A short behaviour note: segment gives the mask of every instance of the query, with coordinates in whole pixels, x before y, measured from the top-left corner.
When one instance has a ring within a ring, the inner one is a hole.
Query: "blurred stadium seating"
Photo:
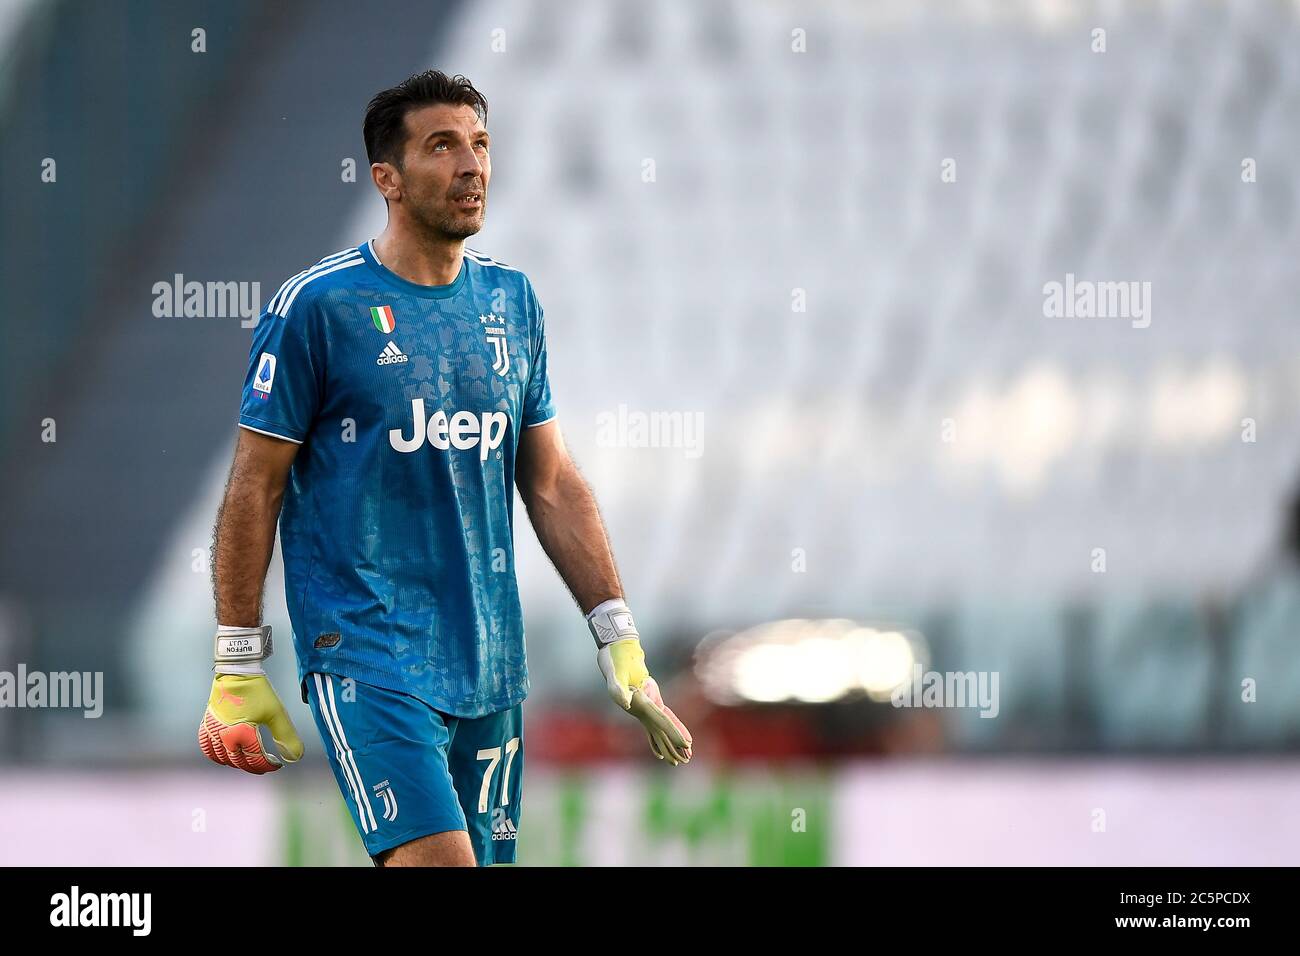
[[[72,812],[91,772],[130,763],[110,784],[123,806],[152,791],[186,841],[205,786],[257,800],[277,849],[249,847],[256,862],[357,861],[315,744],[299,780],[235,781],[199,765],[192,734],[206,693],[211,597],[205,553],[229,458],[249,335],[236,319],[156,319],[151,287],[174,276],[275,285],[310,261],[378,233],[385,213],[366,177],[360,112],[372,92],[429,65],[467,74],[490,99],[495,168],[487,229],[470,244],[529,272],[546,308],[552,378],[566,439],[596,491],[654,664],[699,735],[700,763],[633,807],[617,802],[646,769],[640,744],[604,701],[581,620],[523,521],[517,539],[533,684],[528,720],[535,862],[600,862],[622,853],[656,862],[1155,862],[1294,862],[1296,827],[1259,842],[1300,794],[1293,756],[1300,739],[1300,537],[1288,525],[1300,488],[1300,270],[1296,270],[1300,9],[1288,2],[980,3],[576,2],[555,10],[514,0],[469,3],[376,2],[359,18],[341,3],[60,2],[0,5],[0,279],[8,318],[0,369],[0,665],[104,671],[106,715],[0,711],[0,760],[25,768],[0,799],[40,802],[57,780],[71,781],[47,813]],[[835,699],[717,700],[706,693],[702,642],[797,618],[907,629],[930,668],[1000,674],[1000,712],[900,710],[856,691]],[[1151,321],[1045,318],[1043,285],[1066,277],[1151,282]],[[699,422],[699,446],[642,447],[601,427],[621,410]],[[602,846],[597,812],[638,814],[642,848]],[[1089,848],[1089,814],[1100,805],[1125,815],[1125,838]],[[1041,794],[1040,815],[1020,834],[1003,806],[1015,793]],[[690,807],[686,834],[660,833],[658,799]],[[288,634],[277,556],[268,582],[268,621]],[[1218,826],[1200,850],[1177,850],[1186,830],[1160,824],[1162,807],[1188,828]],[[1265,790],[1216,784],[1245,752]],[[807,840],[789,840],[790,807],[824,808]],[[971,801],[924,796],[975,774]],[[293,687],[291,654],[281,653],[272,672],[279,687]],[[931,838],[899,836],[945,818],[958,821]],[[42,158],[58,159],[58,184],[39,181]],[[193,28],[207,29],[207,53],[190,52]],[[58,421],[58,442],[40,441],[45,418]],[[359,163],[358,183],[339,177],[348,157]]]

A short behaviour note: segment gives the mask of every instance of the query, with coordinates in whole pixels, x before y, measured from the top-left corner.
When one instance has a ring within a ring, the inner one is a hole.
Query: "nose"
[[[482,177],[484,170],[483,166],[474,150],[471,146],[460,151],[461,161],[457,176],[464,177]]]

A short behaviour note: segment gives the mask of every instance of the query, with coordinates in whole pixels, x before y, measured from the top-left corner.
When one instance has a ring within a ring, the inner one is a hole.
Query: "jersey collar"
[[[405,293],[427,298],[439,299],[452,297],[461,291],[467,281],[468,267],[464,257],[462,257],[461,268],[452,283],[444,285],[423,285],[411,282],[392,272],[379,261],[373,249],[373,239],[358,247],[358,251],[369,266],[383,281]]]

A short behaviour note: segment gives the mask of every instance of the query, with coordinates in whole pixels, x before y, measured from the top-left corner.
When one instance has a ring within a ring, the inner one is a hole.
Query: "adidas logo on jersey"
[[[408,356],[401,352],[401,351],[391,339],[385,347],[377,361],[377,365],[381,366],[404,363],[408,362]]]
[[[517,829],[508,817],[504,808],[498,807],[493,812],[492,841],[517,840]]]

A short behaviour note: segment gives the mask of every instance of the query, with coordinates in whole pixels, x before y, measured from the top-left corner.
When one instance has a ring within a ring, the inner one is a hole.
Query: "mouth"
[[[462,210],[471,211],[482,208],[483,200],[482,194],[478,192],[470,192],[458,197],[452,201],[453,206]]]

